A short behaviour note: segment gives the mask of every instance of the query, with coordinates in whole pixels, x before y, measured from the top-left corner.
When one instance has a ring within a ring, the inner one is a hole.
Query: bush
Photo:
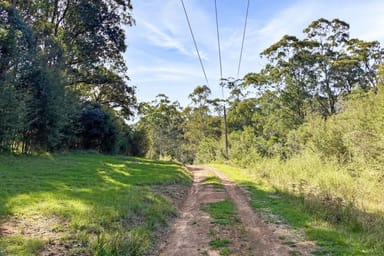
[[[230,145],[230,151],[229,155],[232,162],[243,167],[250,166],[254,166],[255,163],[260,160],[260,156],[259,152],[264,150],[263,143],[262,139],[255,136],[253,127],[245,127],[243,131],[239,131],[231,133],[229,137]]]
[[[79,135],[81,143],[81,148],[87,150],[96,150],[100,152],[107,153],[116,153],[119,134],[118,126],[117,122],[112,114],[104,110],[98,103],[85,102],[80,118],[80,130],[81,130]]]
[[[199,145],[197,153],[194,162],[199,163],[208,163],[223,159],[223,154],[221,154],[220,149],[220,142],[212,138],[204,138]]]

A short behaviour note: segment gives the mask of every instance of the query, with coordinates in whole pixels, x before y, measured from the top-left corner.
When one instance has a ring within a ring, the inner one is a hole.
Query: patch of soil
[[[173,184],[175,185],[165,185],[167,186],[161,185],[152,187],[152,191],[156,192],[161,194],[170,200],[175,208],[178,210],[180,210],[188,194],[189,189],[190,191],[190,186]]]
[[[161,194],[172,202],[173,207],[175,207],[178,213],[180,212],[185,201],[188,195],[189,191],[191,187],[184,185],[179,185],[173,184],[175,185],[165,185],[167,186],[161,185],[152,187],[152,191]],[[159,246],[165,242],[170,232],[170,226],[162,228],[155,231],[153,235],[156,242],[152,250],[147,254],[151,255],[155,255],[157,253]],[[169,220],[172,224],[175,220],[177,216],[172,216]]]
[[[68,244],[61,241],[63,236],[67,235],[68,229],[68,223],[61,219],[57,217],[24,218],[22,217],[12,216],[5,221],[0,224],[0,236],[21,236],[27,239],[33,239],[46,241],[44,247],[42,251],[39,255],[43,256],[64,255],[68,254],[69,250],[72,246]]]

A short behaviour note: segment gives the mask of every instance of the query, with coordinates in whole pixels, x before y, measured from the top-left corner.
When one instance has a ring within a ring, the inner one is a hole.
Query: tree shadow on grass
[[[108,250],[114,248],[123,248],[128,244],[135,244],[142,249],[151,246],[153,234],[164,228],[170,216],[175,216],[175,211],[170,201],[160,194],[152,190],[150,186],[154,184],[164,186],[175,184],[191,184],[191,176],[177,164],[167,161],[155,161],[138,158],[79,153],[73,154],[38,156],[0,156],[0,255],[2,250],[7,251],[13,245],[6,242],[13,237],[19,235],[18,230],[23,230],[26,224],[29,229],[26,233],[38,235],[43,233],[46,239],[58,240],[53,229],[61,230],[65,235],[65,248],[78,249],[81,255],[88,255],[93,254],[95,250],[109,246]],[[11,233],[7,231],[7,236],[1,236],[3,228],[9,226],[15,227]],[[40,226],[47,220],[53,220],[53,225]],[[22,240],[25,245],[29,240],[23,236]],[[53,234],[55,237],[46,237],[46,234]]]
[[[267,217],[269,213],[280,216],[278,222],[282,221],[294,228],[303,229],[308,239],[316,241],[317,244],[323,248],[312,253],[316,255],[384,255],[384,234],[382,231],[384,227],[384,219],[383,214],[377,213],[377,214],[365,212],[349,204],[343,204],[337,199],[332,199],[319,195],[308,195],[286,192],[275,189],[275,191],[262,190],[258,184],[251,182],[243,182],[239,184],[246,188],[250,193],[252,207],[257,209],[258,212],[264,220],[273,222],[277,219]],[[372,222],[377,224],[372,226]],[[371,239],[373,235],[375,238]]]
[[[172,184],[190,184],[190,176],[181,169],[180,165],[167,161],[155,161],[131,157],[111,156],[106,156],[94,154],[68,154],[45,157],[38,156],[0,156],[0,217],[12,214],[21,209],[44,203],[45,199],[64,204],[70,201],[82,203],[91,207],[113,206],[114,201],[123,200],[124,194],[132,192],[133,187],[142,186],[144,193],[148,192],[144,187],[148,185],[157,184],[165,185]],[[151,197],[150,192],[146,197]]]

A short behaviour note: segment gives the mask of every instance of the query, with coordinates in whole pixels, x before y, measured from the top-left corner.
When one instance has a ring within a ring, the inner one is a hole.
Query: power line
[[[197,45],[190,22],[187,11],[186,10],[186,6],[185,8],[184,1],[182,0],[180,0],[182,4],[187,21],[189,28],[194,44],[196,50],[200,63],[207,85],[208,87],[209,85],[209,84],[205,69],[199,52]]]
[[[218,19],[217,2],[217,0],[215,0],[215,7],[216,23],[217,38],[218,48],[219,59],[220,67],[220,79],[224,78],[223,77],[222,72],[222,61],[221,54],[220,37],[219,28]]]
[[[221,83],[223,78],[222,65],[221,50],[220,37],[219,28],[218,15],[217,0],[215,0],[215,7],[216,25],[217,38],[218,52],[219,59],[220,75],[220,81]],[[224,86],[222,83],[222,97],[224,100]]]
[[[246,12],[246,16],[244,26],[242,41],[240,54],[238,66],[237,75],[237,80],[239,77],[240,68],[241,66],[242,56],[244,45],[246,30],[248,17],[250,1],[248,0]]]
[[[220,67],[220,78],[222,89],[222,99],[224,100],[224,85],[222,82],[223,77],[222,70],[222,61],[221,54],[220,37],[218,20],[217,1],[218,0],[215,0],[215,5],[216,25],[217,37],[218,47],[218,51]],[[229,150],[228,135],[227,121],[226,112],[226,107],[224,101],[223,103],[223,112],[224,126],[225,146],[225,158],[228,159],[229,159],[229,153],[228,155]]]

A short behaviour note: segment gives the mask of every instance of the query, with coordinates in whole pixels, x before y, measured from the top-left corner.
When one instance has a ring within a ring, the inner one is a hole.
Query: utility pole
[[[224,127],[225,145],[225,159],[228,160],[229,160],[229,150],[228,135],[227,118],[226,111],[226,107],[225,102],[226,102],[224,98],[224,87],[228,81],[228,80],[221,78],[220,85],[222,88],[222,95],[223,111]]]
[[[229,149],[228,140],[228,135],[227,120],[226,111],[226,107],[224,104],[224,124],[225,140],[225,156],[226,160],[229,160],[229,156],[228,147]]]

